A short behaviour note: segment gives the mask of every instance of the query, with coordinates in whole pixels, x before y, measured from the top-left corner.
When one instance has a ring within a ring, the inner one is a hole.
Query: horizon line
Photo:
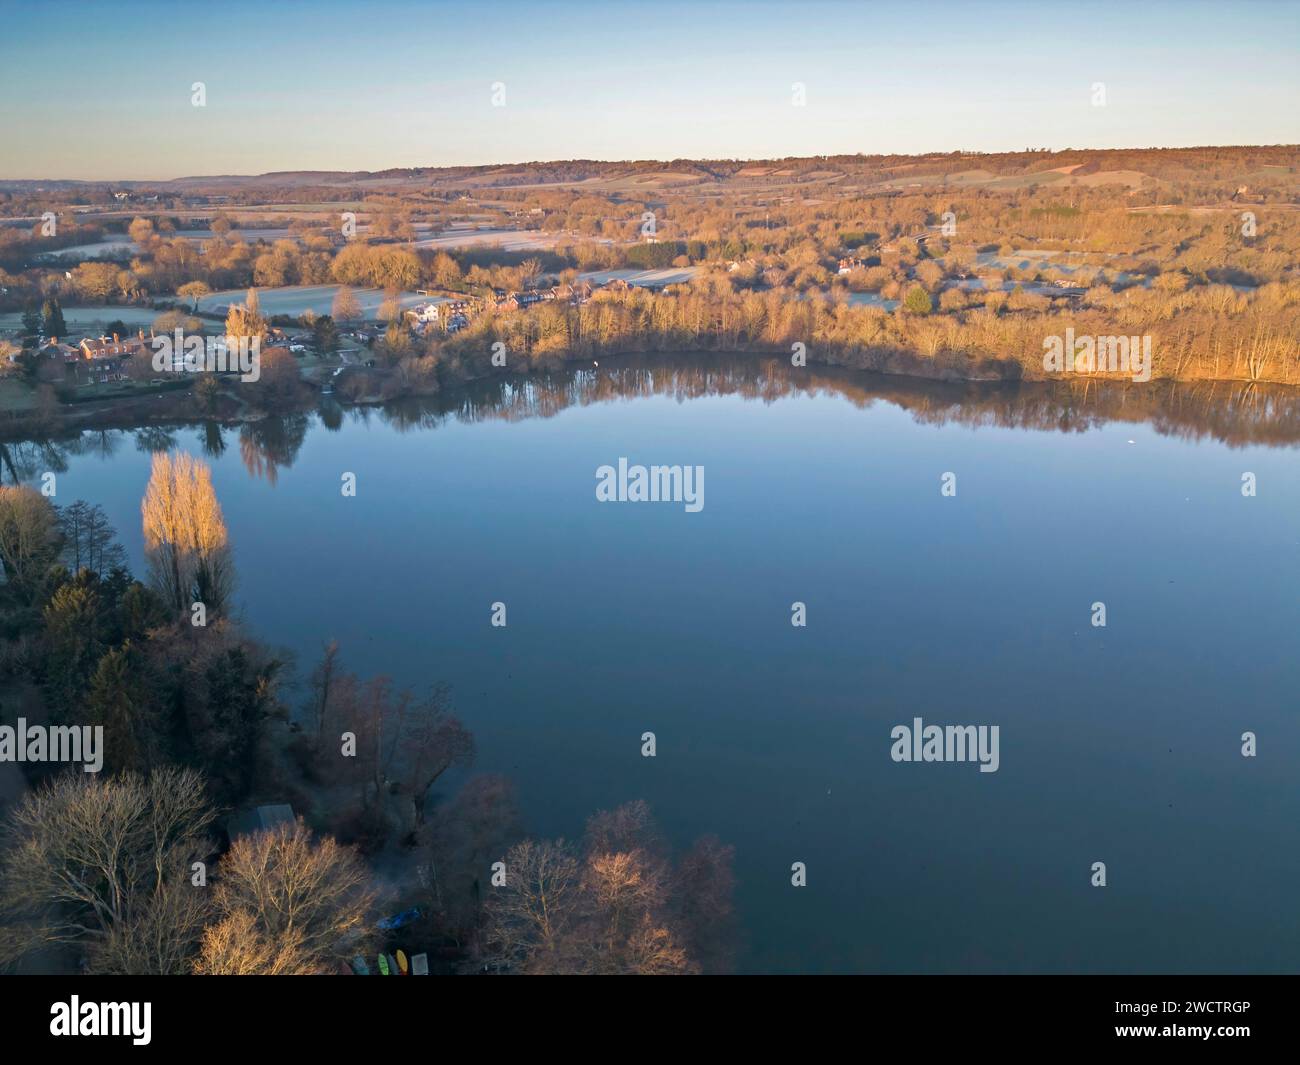
[[[778,163],[818,160],[924,159],[937,156],[982,157],[1029,155],[1058,155],[1068,153],[1179,152],[1213,149],[1300,149],[1300,143],[1275,142],[1271,143],[1216,143],[1136,146],[1032,148],[996,151],[970,149],[934,150],[923,152],[867,152],[753,157],[721,156],[716,157],[692,156],[629,158],[576,157],[471,163],[383,167],[371,170],[314,168],[271,170],[255,173],[183,174],[168,178],[152,177],[134,177],[69,178],[48,176],[33,178],[0,176],[0,183],[31,183],[52,182],[87,185],[112,183],[163,184],[184,181],[242,180],[300,174],[368,176],[396,172],[471,170],[584,163],[610,165],[693,163]]]

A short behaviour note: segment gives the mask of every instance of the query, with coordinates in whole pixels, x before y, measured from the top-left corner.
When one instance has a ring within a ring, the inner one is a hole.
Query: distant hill
[[[373,171],[289,171],[250,175],[198,175],[163,181],[90,182],[57,180],[0,181],[0,190],[22,195],[37,190],[115,189],[139,193],[232,195],[244,191],[268,193],[296,190],[344,191],[424,189],[449,191],[549,187],[590,188],[594,191],[631,193],[715,187],[720,191],[776,189],[795,185],[826,184],[865,188],[911,188],[950,185],[1011,189],[1041,184],[1142,186],[1144,182],[1217,181],[1295,187],[1300,170],[1300,145],[1035,151],[1008,153],[936,153],[913,156],[891,155],[814,156],[756,160],[551,160],[475,166],[402,168]]]

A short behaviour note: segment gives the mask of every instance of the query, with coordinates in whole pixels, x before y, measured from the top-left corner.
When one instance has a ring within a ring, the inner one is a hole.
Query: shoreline
[[[955,374],[952,363],[934,364],[935,373],[916,373],[917,368],[863,368],[809,357],[806,368],[790,366],[787,352],[710,349],[682,351],[632,351],[604,355],[600,361],[582,357],[556,357],[535,361],[523,372],[468,375],[437,389],[406,388],[388,395],[373,390],[351,398],[307,388],[312,379],[304,377],[299,401],[271,407],[256,406],[225,390],[218,410],[199,409],[190,386],[183,391],[179,386],[129,397],[115,397],[33,410],[26,416],[0,413],[0,443],[63,439],[85,432],[210,424],[229,426],[252,425],[275,418],[318,411],[326,398],[341,409],[381,408],[403,403],[444,401],[465,397],[487,385],[532,382],[584,369],[584,363],[602,363],[611,370],[658,364],[678,371],[717,370],[719,362],[752,364],[755,368],[777,362],[792,373],[806,369],[816,384],[819,377],[871,392],[923,392],[943,387],[986,395],[1034,390],[1045,396],[1081,396],[1085,400],[1143,395],[1156,399],[1207,388],[1214,392],[1271,394],[1294,402],[1300,411],[1300,385],[1232,378],[1176,379],[1163,377],[1140,383],[1112,374],[1070,374],[1051,379],[983,373]],[[381,385],[398,377],[398,367],[369,367],[356,372]],[[1229,413],[1227,395],[1221,413]],[[1294,436],[1300,442],[1299,423]]]

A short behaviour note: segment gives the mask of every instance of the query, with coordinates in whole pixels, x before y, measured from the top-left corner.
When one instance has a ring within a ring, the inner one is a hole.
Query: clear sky
[[[944,3],[919,0],[814,2],[749,0],[420,3],[406,2],[75,2],[0,0],[0,178],[148,179],[288,170],[357,170],[556,159],[768,158],[791,155],[1300,142],[1300,2],[1104,1],[1100,0]],[[205,82],[207,106],[191,106],[191,85]],[[1095,82],[1105,84],[1106,106],[1092,105]],[[493,106],[493,83],[505,85],[505,106]],[[793,105],[795,82],[804,85],[805,107]]]

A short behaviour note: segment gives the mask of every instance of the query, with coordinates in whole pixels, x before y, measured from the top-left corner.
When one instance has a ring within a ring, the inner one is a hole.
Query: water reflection
[[[275,484],[281,467],[291,467],[300,450],[315,416],[304,412],[289,415],[273,417],[242,425],[239,430],[240,457],[249,473]]]
[[[465,422],[550,417],[570,407],[641,397],[669,396],[678,400],[735,395],[767,403],[795,395],[839,397],[863,409],[881,401],[909,411],[918,422],[937,425],[993,426],[1043,431],[1081,432],[1112,422],[1149,423],[1160,433],[1190,440],[1210,438],[1235,446],[1258,444],[1281,446],[1300,444],[1300,390],[1243,383],[1211,382],[1177,385],[1159,382],[1138,387],[1084,379],[1056,384],[1028,383],[933,382],[823,368],[794,370],[781,359],[707,358],[702,362],[694,357],[641,358],[564,371],[534,378],[485,381],[440,397],[404,399],[361,416],[379,417],[399,430],[432,429],[450,418]]]
[[[174,427],[149,426],[134,430],[133,433],[137,449],[142,452],[153,453],[169,451],[175,448],[177,444],[177,435]]]
[[[993,426],[1043,431],[1081,432],[1112,422],[1149,423],[1160,433],[1190,440],[1211,438],[1233,446],[1260,444],[1280,446],[1300,444],[1300,390],[1245,383],[1211,382],[1177,385],[1160,382],[1139,386],[1084,380],[1047,384],[1022,382],[1012,383],[933,382],[822,368],[794,370],[780,359],[707,358],[702,362],[694,357],[641,358],[564,371],[534,378],[485,381],[443,396],[405,399],[360,416],[378,416],[399,430],[435,428],[449,418],[469,422],[550,417],[570,407],[639,397],[670,396],[678,400],[735,395],[767,403],[795,395],[839,397],[862,409],[882,401],[910,412],[919,423]]]
[[[237,432],[241,458],[249,474],[275,483],[280,470],[292,466],[313,424],[333,433],[350,423],[380,422],[401,431],[432,430],[449,420],[466,423],[551,417],[571,407],[653,396],[678,399],[733,396],[768,403],[792,396],[835,396],[864,409],[880,401],[909,412],[920,424],[984,426],[1078,433],[1113,422],[1148,423],[1159,433],[1191,441],[1211,439],[1230,445],[1294,446],[1300,442],[1300,389],[1230,382],[1123,384],[1082,379],[1052,384],[1021,382],[933,382],[826,368],[792,369],[783,359],[705,355],[612,358],[597,366],[569,367],[538,376],[481,381],[431,397],[407,397],[383,406],[343,407],[327,396],[315,412],[272,416],[241,425],[153,426],[130,430],[86,430],[68,437],[0,443],[0,481],[23,482],[45,471],[63,472],[71,455],[111,456],[129,434],[138,450],[149,452],[172,449],[184,428],[197,433],[204,453],[217,458],[227,449],[226,434]]]
[[[225,429],[221,424],[214,422],[209,422],[204,425],[202,434],[203,438],[202,443],[204,454],[211,458],[218,458],[226,451]]]

